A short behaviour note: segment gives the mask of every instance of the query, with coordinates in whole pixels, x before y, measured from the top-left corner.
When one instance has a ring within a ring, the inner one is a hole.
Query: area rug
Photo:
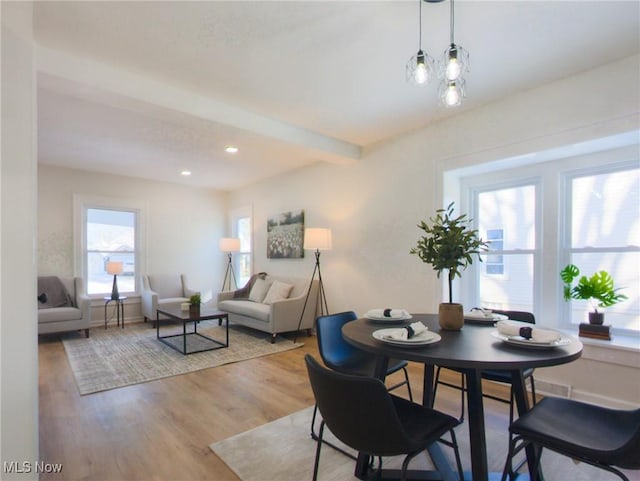
[[[210,449],[219,456],[242,481],[298,481],[312,478],[316,444],[310,437],[310,422],[313,408],[310,407],[262,426],[210,445]],[[546,481],[611,481],[611,474],[584,464],[577,464],[566,458],[545,450],[542,461]],[[322,447],[318,481],[358,481],[353,475],[354,461],[328,447]],[[488,464],[491,472],[502,472],[507,450],[506,415],[503,419],[487,419]],[[464,471],[469,471],[469,450],[467,424],[463,424],[456,429]],[[411,461],[409,469],[431,469],[432,465],[427,454],[420,454]],[[384,458],[383,467],[400,467],[403,457]],[[640,472],[625,471],[631,481],[640,481]],[[451,449],[443,446],[444,453],[449,457],[454,467]],[[325,437],[342,446],[332,435],[325,430]]]
[[[304,345],[279,337],[274,344],[270,344],[270,335],[265,333],[233,325],[229,327],[229,347],[185,356],[156,339],[156,330],[146,323],[131,323],[123,329],[112,327],[108,329],[97,328],[91,329],[91,336],[88,340],[82,336],[64,339],[63,344],[80,393],[84,395],[200,370],[289,350]],[[201,321],[197,331],[216,339],[224,340],[224,326],[218,326],[218,321]],[[182,325],[172,327],[162,327],[161,335],[181,332]]]

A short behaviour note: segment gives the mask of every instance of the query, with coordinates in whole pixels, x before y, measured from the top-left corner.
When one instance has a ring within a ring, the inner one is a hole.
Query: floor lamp
[[[317,272],[319,281],[319,289],[320,315],[324,315],[329,313],[321,272],[320,263],[320,256],[321,250],[332,250],[332,234],[331,229],[325,228],[306,228],[304,234],[304,250],[315,250],[315,265],[306,296],[293,342],[297,341],[297,335],[300,329],[314,280]]]
[[[227,278],[228,280],[228,290],[232,290],[231,285],[231,281],[233,277],[233,281],[234,289],[237,289],[237,284],[232,264],[232,252],[240,252],[240,239],[236,238],[221,238],[219,242],[219,246],[220,250],[227,253],[228,257],[228,261],[222,287],[223,293],[227,284]]]

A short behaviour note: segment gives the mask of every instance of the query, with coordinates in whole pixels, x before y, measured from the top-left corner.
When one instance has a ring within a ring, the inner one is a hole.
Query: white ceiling
[[[323,1],[69,2],[45,1],[34,3],[34,27],[37,44],[38,88],[38,155],[41,163],[224,189],[232,189],[318,161],[343,163],[356,161],[365,147],[513,93],[557,80],[640,52],[640,1],[456,1],[455,40],[470,52],[471,69],[467,76],[468,97],[460,108],[446,109],[437,101],[437,82],[421,88],[405,83],[404,64],[418,49],[418,1],[389,1]],[[448,45],[450,2],[423,4],[423,49],[438,57]],[[236,144],[241,151],[232,156],[223,151],[225,145]],[[184,168],[194,173],[187,179],[178,174]]]

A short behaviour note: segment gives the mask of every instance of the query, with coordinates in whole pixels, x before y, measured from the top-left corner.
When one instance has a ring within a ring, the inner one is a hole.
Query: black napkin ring
[[[410,326],[406,326],[405,329],[407,330],[408,334],[408,336],[407,336],[409,339],[413,337],[415,334],[415,333],[414,329]]]
[[[532,328],[530,327],[521,327],[519,330],[519,335],[524,338],[527,339],[531,339],[532,337]]]
[[[48,301],[48,297],[46,293],[41,293],[37,298],[39,302],[44,304],[45,303]]]
[[[391,313],[392,309],[388,308],[386,310],[385,308],[383,313],[384,317],[391,317]]]

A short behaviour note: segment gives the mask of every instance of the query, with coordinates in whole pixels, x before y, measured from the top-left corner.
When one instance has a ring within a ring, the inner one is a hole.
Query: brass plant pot
[[[463,307],[462,304],[454,303],[440,303],[438,317],[440,327],[445,330],[459,330],[463,327],[464,321]]]

